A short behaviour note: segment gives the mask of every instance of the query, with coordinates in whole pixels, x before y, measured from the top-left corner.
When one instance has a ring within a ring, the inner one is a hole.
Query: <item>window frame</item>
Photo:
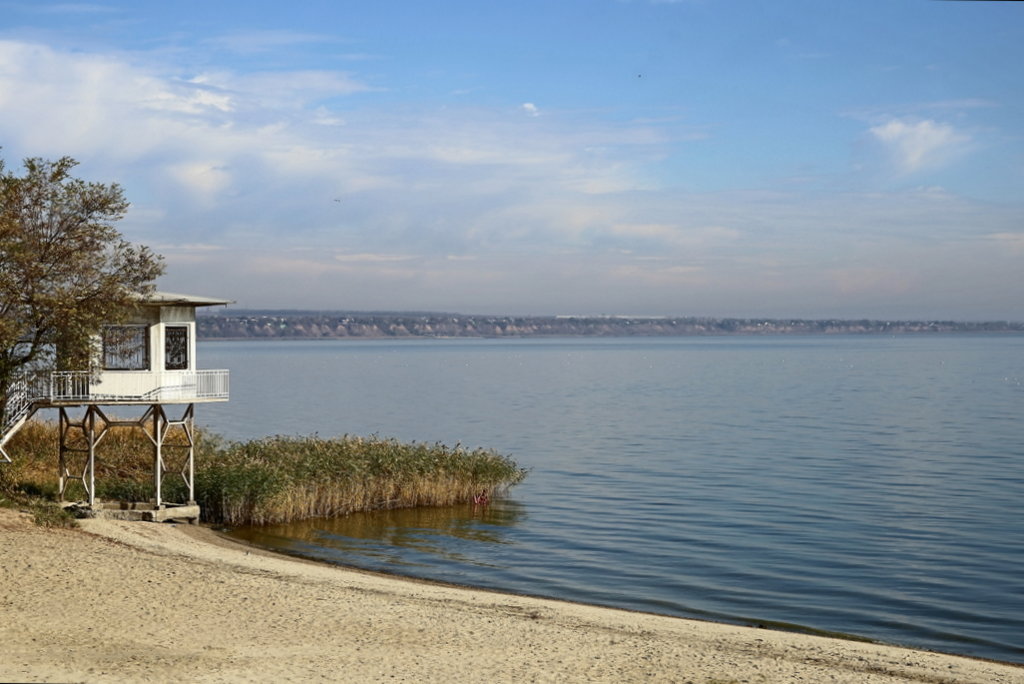
[[[178,371],[189,370],[190,366],[191,348],[191,326],[187,325],[164,325],[164,370],[171,371]],[[184,345],[180,352],[184,355],[182,364],[171,365],[172,356],[170,347],[172,340],[172,331],[182,335],[182,339],[176,340],[175,343]]]
[[[148,325],[128,324],[121,325],[105,325],[102,330],[102,362],[103,370],[112,372],[135,371],[151,371],[152,363],[150,348],[150,329]],[[120,334],[122,330],[126,338],[122,341],[116,341],[112,339],[114,333]],[[133,334],[128,336],[128,330]]]

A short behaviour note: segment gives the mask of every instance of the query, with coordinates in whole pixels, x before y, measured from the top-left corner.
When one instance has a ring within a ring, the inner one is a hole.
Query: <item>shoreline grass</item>
[[[465,503],[482,494],[493,498],[524,479],[527,471],[507,457],[490,450],[421,443],[403,443],[390,438],[342,436],[333,438],[276,436],[240,442],[228,441],[203,430],[196,430],[195,496],[205,522],[229,525],[267,524],[337,516],[359,511]],[[97,448],[96,469],[97,497],[101,499],[145,501],[153,498],[153,447],[143,429],[122,429],[109,431]],[[57,499],[58,426],[52,422],[32,421],[10,440],[10,450],[14,455],[14,463],[0,467],[0,491],[8,496]],[[177,474],[186,452],[181,438],[164,445],[165,468],[164,499],[184,501],[185,483]],[[80,484],[72,481],[67,498],[85,497]]]

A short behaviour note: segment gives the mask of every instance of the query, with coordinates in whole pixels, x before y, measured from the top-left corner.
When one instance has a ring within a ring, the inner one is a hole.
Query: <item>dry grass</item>
[[[202,507],[204,520],[231,525],[273,523],[342,515],[356,511],[421,506],[439,506],[465,502],[482,493],[492,496],[521,481],[527,472],[506,457],[489,450],[453,448],[440,444],[400,443],[392,439],[349,437],[326,439],[318,437],[273,437],[245,442],[227,442],[212,434],[197,433],[196,476],[196,498]],[[109,431],[99,445],[96,467],[97,496],[106,499],[147,500],[153,496],[151,441],[141,429]],[[0,469],[0,490],[14,495],[56,497],[58,430],[56,424],[36,421],[26,425],[10,443],[15,463]],[[184,497],[184,482],[174,476],[174,461],[184,456],[184,449],[164,448],[170,474],[165,483],[165,498],[172,500]],[[69,497],[85,494],[74,482]]]
[[[230,524],[242,521],[257,524],[336,516],[356,511],[403,507],[448,505],[468,501],[481,492],[491,495],[522,480],[526,473],[510,460],[491,451],[450,448],[440,444],[403,444],[391,439],[346,437],[332,439],[279,437],[225,445],[203,469],[197,484],[197,500],[218,519]]]

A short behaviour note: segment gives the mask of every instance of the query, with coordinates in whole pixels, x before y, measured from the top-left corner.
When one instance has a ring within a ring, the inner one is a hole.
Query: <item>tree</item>
[[[94,339],[103,324],[123,322],[138,304],[140,295],[151,293],[154,281],[163,271],[162,258],[144,246],[135,246],[125,241],[113,224],[123,217],[129,205],[119,185],[87,182],[70,175],[77,162],[67,156],[52,162],[35,158],[25,159],[23,177],[6,171],[0,158],[0,425],[12,382],[23,371],[44,368],[87,370],[92,366]]]

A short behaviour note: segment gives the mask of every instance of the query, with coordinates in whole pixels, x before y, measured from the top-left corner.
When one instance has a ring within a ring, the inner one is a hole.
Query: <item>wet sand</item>
[[[420,582],[316,564],[251,549],[222,538],[210,530],[182,525],[85,520],[80,530],[46,530],[33,525],[28,515],[0,508],[0,681],[145,682],[189,681],[516,682],[690,682],[698,684],[809,682],[892,683],[899,682],[1024,684],[1024,667],[872,644],[674,618]]]

